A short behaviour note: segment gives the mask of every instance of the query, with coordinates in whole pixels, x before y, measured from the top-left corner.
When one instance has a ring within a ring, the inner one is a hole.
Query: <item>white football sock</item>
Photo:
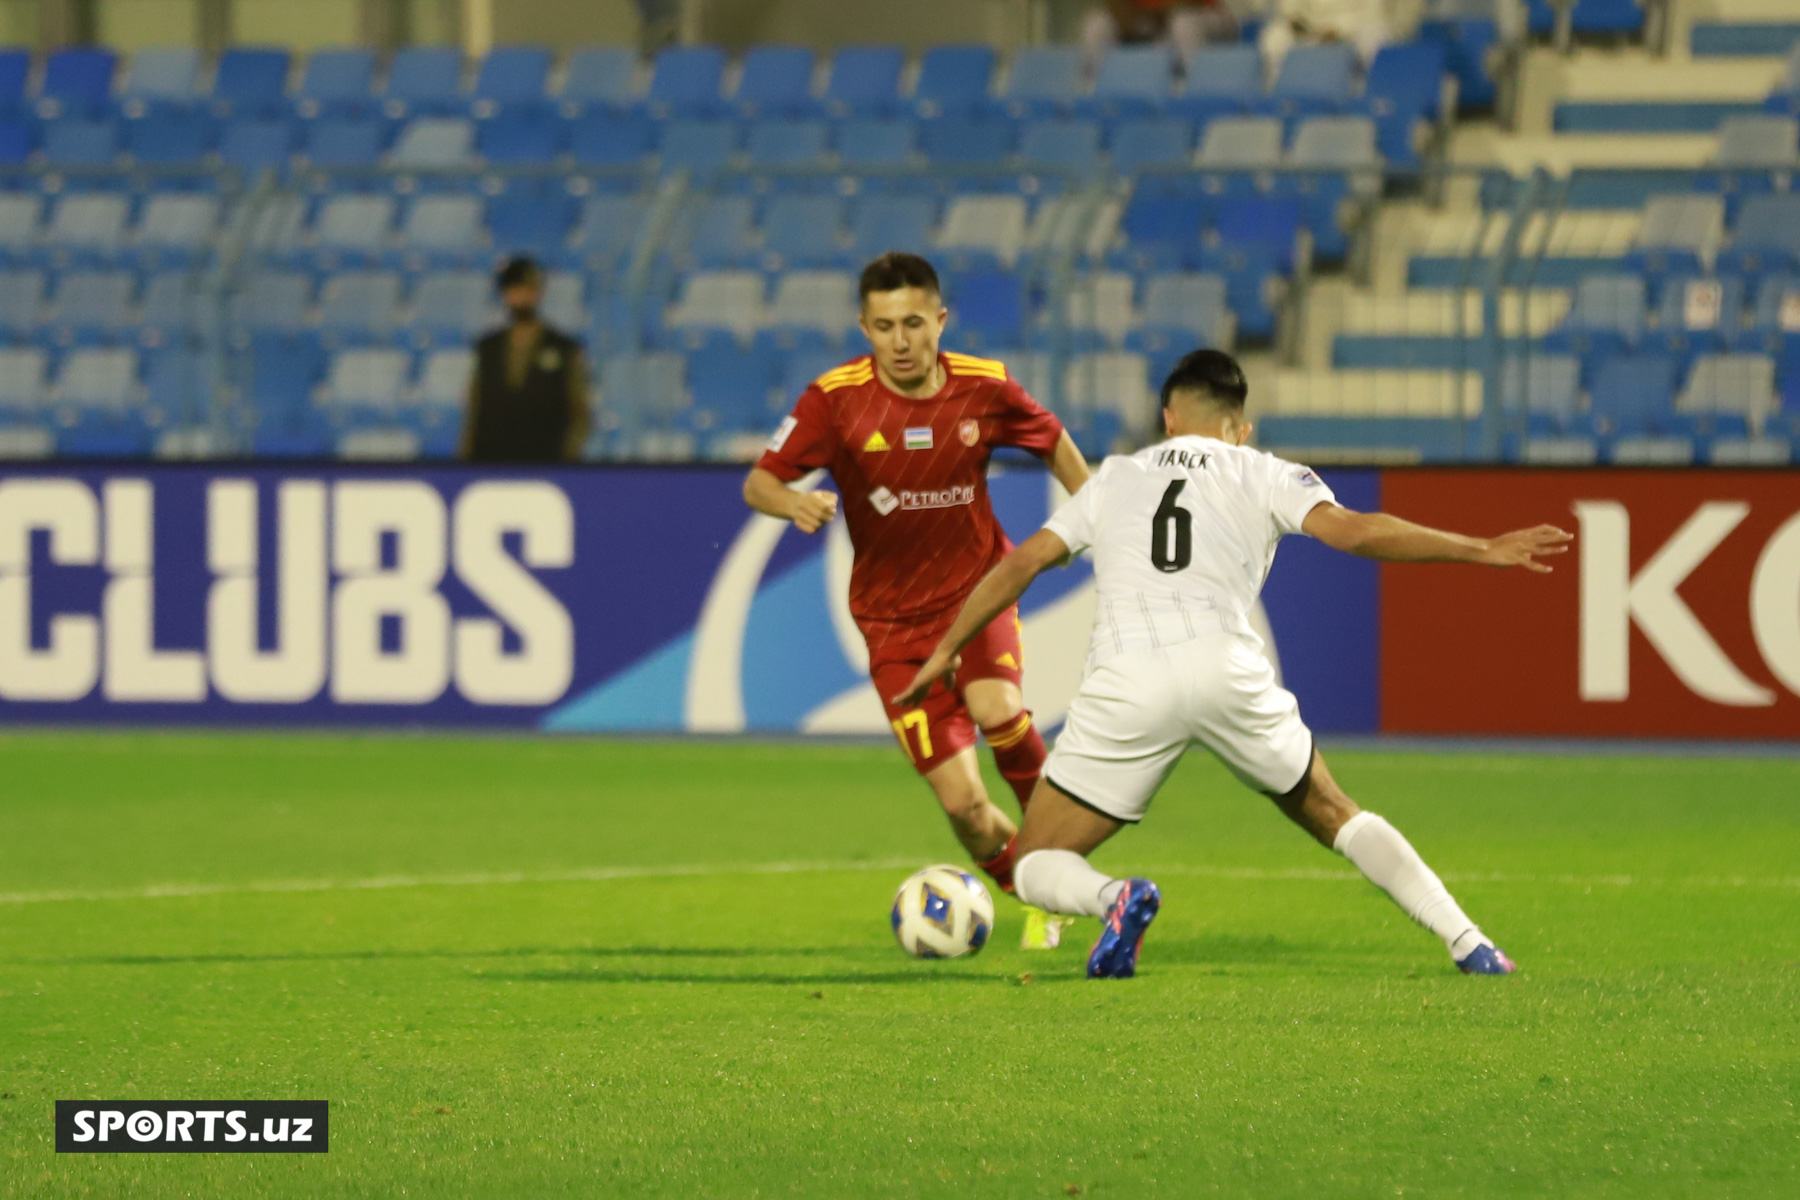
[[[1489,941],[1461,909],[1437,875],[1429,868],[1402,834],[1379,815],[1364,810],[1343,824],[1332,847],[1351,861],[1370,881],[1385,891],[1411,918],[1440,937],[1457,960]]]
[[[1021,902],[1053,913],[1103,917],[1123,882],[1096,870],[1080,855],[1072,851],[1054,849],[1031,852],[1017,862],[1013,875],[1015,895]]]

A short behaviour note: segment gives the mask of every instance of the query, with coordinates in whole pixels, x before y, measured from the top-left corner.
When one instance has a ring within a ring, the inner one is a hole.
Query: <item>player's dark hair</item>
[[[497,272],[495,276],[495,284],[496,290],[503,292],[509,288],[539,282],[543,277],[542,268],[536,260],[528,256],[520,255],[508,259]]]
[[[941,295],[940,283],[936,271],[925,258],[910,253],[890,251],[869,262],[862,271],[859,283],[859,302],[873,293],[893,291],[909,287],[915,287],[928,292]]]
[[[1162,406],[1167,409],[1176,391],[1199,391],[1213,401],[1240,411],[1246,403],[1248,385],[1240,366],[1231,355],[1218,350],[1200,349],[1186,354],[1176,365],[1162,385],[1160,396]]]

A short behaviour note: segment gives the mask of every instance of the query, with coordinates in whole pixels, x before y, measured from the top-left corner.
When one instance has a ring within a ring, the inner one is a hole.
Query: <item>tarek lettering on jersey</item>
[[[908,427],[904,429],[904,443],[907,450],[920,450],[933,448],[934,443],[932,427]]]
[[[1173,466],[1191,470],[1205,469],[1210,457],[1209,453],[1197,452],[1179,448],[1170,448],[1160,451],[1156,456],[1155,463],[1157,467],[1166,467]]]

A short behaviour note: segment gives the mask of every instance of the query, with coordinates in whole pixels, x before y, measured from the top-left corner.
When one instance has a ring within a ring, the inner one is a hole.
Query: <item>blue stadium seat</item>
[[[487,249],[483,223],[483,206],[479,197],[466,194],[426,194],[412,200],[399,229],[399,241],[405,251],[426,256],[434,262],[471,261],[478,255],[484,255]]]
[[[43,149],[45,161],[50,165],[67,167],[82,166],[112,166],[120,151],[117,125],[111,120],[66,117],[45,123]]]
[[[917,134],[916,126],[912,122],[892,119],[859,118],[844,121],[838,128],[836,146],[839,157],[846,166],[899,166],[910,161],[915,150]]]
[[[1249,103],[1263,94],[1261,55],[1253,45],[1200,47],[1189,56],[1186,66],[1183,91],[1163,105],[1165,112],[1203,124],[1218,117],[1244,114]]]
[[[491,279],[484,271],[470,271],[429,273],[420,278],[413,292],[410,326],[425,340],[448,345],[463,344],[495,323],[496,313]]]
[[[1034,46],[1021,48],[1014,54],[999,99],[1000,109],[1017,119],[1065,115],[1071,111],[1083,90],[1081,50],[1072,46]]]
[[[406,351],[388,347],[362,347],[336,351],[330,357],[324,387],[324,404],[345,409],[393,410],[403,403],[411,356]]]
[[[560,96],[565,115],[574,116],[591,108],[622,110],[634,101],[639,63],[635,52],[621,47],[583,47],[570,55]]]
[[[1589,390],[1590,410],[1588,415],[1593,433],[1601,437],[1632,436],[1669,431],[1673,414],[1677,370],[1675,362],[1665,357],[1636,355],[1612,355],[1599,363]]]
[[[480,64],[473,90],[473,114],[479,117],[490,117],[503,108],[540,105],[547,100],[547,82],[552,63],[552,54],[548,48],[528,45],[512,45],[492,48]]]
[[[889,249],[923,254],[930,249],[935,206],[928,197],[871,195],[858,202],[852,217],[850,233],[851,242],[847,260],[859,266]]]
[[[1497,83],[1489,71],[1490,51],[1501,38],[1492,3],[1480,3],[1473,12],[1443,12],[1420,23],[1419,39],[1442,47],[1444,52],[1446,68],[1457,80],[1459,109],[1484,110],[1492,108],[1497,97]]]
[[[40,89],[40,113],[47,117],[103,111],[109,105],[117,57],[113,51],[94,48],[65,48],[53,52],[48,56]]]
[[[1132,271],[1167,269],[1192,261],[1199,249],[1202,230],[1208,216],[1208,204],[1204,198],[1191,194],[1169,194],[1153,190],[1139,189],[1127,204],[1120,218],[1120,230],[1126,244],[1109,258],[1109,265]]]
[[[999,164],[1010,156],[1014,146],[1015,126],[1009,121],[977,118],[946,117],[923,122],[920,127],[920,143],[927,159],[934,164],[960,165]]]
[[[135,290],[135,277],[130,271],[113,270],[109,271],[71,271],[63,275],[58,284],[52,308],[52,337],[61,344],[91,342],[116,336],[136,323],[132,302]]]
[[[802,347],[841,346],[853,325],[857,309],[856,278],[847,271],[801,270],[786,272],[777,282],[766,313],[767,326],[757,334],[757,344],[785,354],[795,353]]]
[[[698,200],[698,204],[690,204],[682,213],[671,243],[684,249],[687,256],[702,266],[715,267],[735,265],[747,261],[752,251],[754,207],[749,197],[737,195],[717,195]]]
[[[681,287],[679,301],[669,309],[665,326],[673,338],[673,344],[689,349],[708,344],[721,344],[730,340],[747,343],[762,323],[764,282],[760,274],[752,271],[729,270],[725,271],[700,271],[686,277]]]
[[[1717,254],[1716,265],[1720,274],[1733,274],[1757,278],[1766,274],[1800,270],[1800,194],[1752,195],[1744,200],[1732,241]]]
[[[684,169],[701,173],[716,171],[726,166],[737,149],[739,130],[735,122],[707,120],[673,120],[663,124],[658,152],[663,170]]]
[[[1580,406],[1581,394],[1581,365],[1578,357],[1562,354],[1534,354],[1527,356],[1509,355],[1501,363],[1500,383],[1502,403],[1507,412],[1525,412],[1531,433],[1536,436],[1559,436],[1569,432]]]
[[[494,249],[505,254],[529,253],[546,258],[558,256],[566,247],[573,222],[574,208],[572,198],[562,189],[527,190],[519,189],[488,199],[486,221]]]
[[[1009,271],[970,271],[957,274],[946,282],[946,303],[952,310],[952,320],[945,334],[945,345],[950,348],[978,352],[1015,347],[1021,343],[1026,320],[1026,301],[1024,285],[1020,277]]]
[[[772,119],[758,121],[749,126],[747,144],[748,161],[758,166],[807,165],[826,158],[830,128],[823,120]]]
[[[776,379],[778,360],[772,353],[730,345],[703,347],[686,355],[687,387],[693,402],[690,418],[703,433],[731,432],[765,428],[771,416],[770,394]]]
[[[1178,347],[1180,352],[1200,346],[1229,350],[1235,337],[1235,319],[1229,307],[1227,280],[1221,275],[1184,272],[1164,272],[1151,275],[1144,284],[1142,325],[1127,337],[1126,347],[1157,355]]]
[[[1269,102],[1276,115],[1286,116],[1336,113],[1353,99],[1356,69],[1355,49],[1343,43],[1297,46],[1288,52],[1269,90]]]
[[[53,251],[70,251],[109,256],[121,249],[130,212],[130,199],[125,195],[113,192],[74,192],[65,194],[56,201],[44,233],[44,242]]]
[[[606,269],[615,265],[633,250],[643,235],[650,214],[645,202],[633,196],[600,194],[588,197],[584,202],[574,235],[574,242],[581,256],[597,269]]]
[[[1421,161],[1414,130],[1422,123],[1434,123],[1440,118],[1447,53],[1442,42],[1422,40],[1383,47],[1370,65],[1360,105],[1352,105],[1376,120],[1379,151],[1390,165],[1412,167]]]
[[[581,330],[587,322],[583,293],[585,284],[583,275],[569,271],[552,271],[548,275],[541,309],[546,319],[552,324],[564,330]]]
[[[657,130],[655,123],[642,116],[597,111],[586,113],[575,120],[571,131],[570,150],[576,165],[600,167],[624,167],[637,165],[650,155]]]
[[[1019,150],[1021,161],[1028,166],[1054,166],[1082,172],[1093,172],[1099,167],[1101,156],[1101,125],[1093,120],[1047,119],[1030,122],[1022,128]]]
[[[726,60],[724,50],[715,46],[683,46],[663,50],[656,58],[646,98],[651,114],[660,117],[704,117],[716,115],[724,109],[721,87]]]
[[[313,52],[307,59],[298,91],[296,109],[303,118],[312,119],[324,115],[363,116],[375,106],[373,90],[375,59],[371,51],[361,48],[329,48]]]
[[[777,197],[771,201],[763,222],[763,252],[780,266],[810,266],[832,262],[836,257],[840,233],[844,225],[845,202],[841,197],[830,195],[794,195]]]
[[[390,155],[391,164],[402,169],[437,170],[461,168],[472,165],[475,142],[474,124],[465,119],[449,117],[420,117],[405,125],[395,142]]]
[[[0,348],[0,410],[37,410],[47,399],[49,356],[43,349],[23,347]]]
[[[765,45],[751,48],[743,60],[740,80],[733,100],[740,114],[747,117],[796,117],[804,115],[815,107],[811,92],[814,69],[814,54],[810,49],[794,46]]]
[[[207,115],[193,111],[170,110],[152,112],[142,118],[126,122],[126,152],[137,162],[153,165],[199,164],[211,149],[215,125]]]
[[[1724,201],[1721,197],[1705,195],[1655,196],[1645,205],[1644,218],[1625,261],[1627,268],[1655,276],[1671,273],[1696,274],[1708,269],[1724,234]]]
[[[168,107],[181,108],[194,106],[198,99],[199,51],[190,47],[151,47],[140,50],[133,55],[121,89],[121,107],[126,116],[138,119],[153,109]]]
[[[1151,118],[1120,121],[1114,128],[1110,148],[1113,169],[1120,174],[1132,174],[1146,167],[1175,167],[1188,165],[1192,161],[1194,149],[1193,131],[1187,121],[1175,118]]]
[[[0,47],[0,116],[11,118],[22,116],[26,108],[26,88],[29,80],[32,62],[31,51],[21,47]]]
[[[320,291],[320,329],[352,344],[385,341],[397,325],[402,291],[400,275],[386,271],[349,271],[328,278]]]
[[[1222,200],[1215,210],[1213,226],[1203,235],[1201,252],[1195,266],[1225,275],[1232,310],[1238,315],[1239,334],[1260,338],[1272,336],[1276,321],[1276,297],[1272,290],[1278,280],[1293,275],[1297,265],[1296,241],[1302,223],[1299,203],[1290,197],[1235,197]]]
[[[139,305],[141,320],[137,333],[141,343],[160,346],[187,345],[199,329],[199,280],[193,271],[173,268],[152,274],[145,279]]]
[[[225,123],[220,134],[219,147],[220,160],[224,165],[254,174],[267,170],[282,171],[286,169],[294,148],[295,130],[290,122],[277,119],[240,119]]]
[[[554,162],[563,150],[564,122],[539,111],[515,108],[505,109],[480,123],[477,130],[476,152],[486,164],[498,166],[547,166]]]
[[[15,258],[29,251],[36,242],[39,235],[43,204],[42,198],[31,192],[0,192],[0,255]]]
[[[202,192],[184,193],[165,192],[153,195],[146,200],[137,225],[135,242],[140,252],[147,254],[157,261],[196,259],[208,253],[219,230],[220,200],[218,196]]]
[[[36,122],[28,118],[0,116],[0,166],[21,166],[27,163],[36,146]]]
[[[287,49],[272,47],[234,47],[225,51],[219,59],[213,91],[214,110],[221,115],[249,115],[269,117],[283,115],[288,108],[287,85],[290,69],[290,57]]]
[[[349,193],[329,196],[321,203],[313,222],[312,239],[321,250],[358,253],[366,257],[378,253],[386,244],[393,227],[397,201],[393,196],[384,194]]]
[[[1646,285],[1642,276],[1620,273],[1588,275],[1579,282],[1573,305],[1561,324],[1543,339],[1542,345],[1547,351],[1572,353],[1582,358],[1590,369],[1602,359],[1636,346],[1642,338],[1645,323]]]
[[[827,114],[834,117],[861,115],[892,115],[899,106],[899,84],[904,64],[904,53],[898,46],[847,46],[836,52],[822,100]]]
[[[1123,46],[1110,49],[1100,64],[1091,94],[1077,101],[1076,111],[1108,120],[1124,116],[1146,115],[1160,108],[1170,97],[1173,85],[1173,61],[1170,51],[1162,46]]]
[[[1701,355],[1720,353],[1726,349],[1729,338],[1742,329],[1746,287],[1742,277],[1710,278],[1678,275],[1663,282],[1655,316],[1643,338],[1643,346],[1649,352],[1666,356],[1684,365]]]
[[[942,45],[927,50],[921,61],[919,76],[912,97],[914,106],[919,115],[927,118],[974,113],[986,104],[996,59],[994,49],[984,45]]]
[[[1315,255],[1323,262],[1340,263],[1349,255],[1351,231],[1344,225],[1345,205],[1351,196],[1371,198],[1379,193],[1381,182],[1381,159],[1376,147],[1376,126],[1371,118],[1363,116],[1310,117],[1301,121],[1288,161],[1292,166],[1346,174],[1305,174],[1286,176],[1277,181],[1277,190],[1299,198],[1305,223],[1313,234]]]
[[[140,399],[137,352],[122,348],[85,348],[71,351],[62,358],[55,386],[59,403],[80,407],[120,409],[130,406]]]
[[[1572,15],[1573,31],[1578,34],[1599,35],[1632,35],[1641,31],[1646,16],[1636,0],[1575,0]],[[1554,31],[1555,13],[1548,0],[1527,0],[1529,29],[1533,34],[1544,35]]]
[[[323,168],[370,167],[378,164],[384,147],[386,128],[381,120],[364,117],[332,117],[310,122],[306,125],[302,155],[312,165]]]
[[[42,318],[47,276],[43,270],[9,270],[0,270],[0,338],[12,340],[29,333],[38,327]]]
[[[312,281],[306,272],[263,270],[251,276],[242,293],[233,300],[229,311],[242,327],[254,333],[297,333],[306,326],[312,298]]]
[[[467,103],[461,88],[463,61],[460,49],[444,46],[408,46],[400,49],[394,56],[382,98],[384,113],[392,119],[416,116],[447,116],[462,110]]]

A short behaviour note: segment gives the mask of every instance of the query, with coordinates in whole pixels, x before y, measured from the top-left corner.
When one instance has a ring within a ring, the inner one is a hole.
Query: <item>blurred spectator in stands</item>
[[[653,55],[663,49],[675,44],[679,39],[681,22],[681,0],[637,0],[640,22],[639,50],[646,55]]]
[[[1352,44],[1365,68],[1389,37],[1390,24],[1385,0],[1273,0],[1259,38],[1259,45],[1271,75],[1278,70],[1289,49],[1296,45],[1342,42]]]
[[[544,290],[544,274],[538,263],[528,257],[514,257],[497,273],[496,286],[507,311],[508,325],[478,340],[463,432],[462,458],[472,462],[547,463],[579,460],[588,431],[586,366],[580,343],[545,323],[539,312]]]
[[[1083,23],[1083,41],[1092,70],[1112,45],[1163,43],[1172,44],[1183,59],[1203,42],[1235,39],[1238,22],[1223,0],[1106,0],[1105,5],[1090,12]]]

